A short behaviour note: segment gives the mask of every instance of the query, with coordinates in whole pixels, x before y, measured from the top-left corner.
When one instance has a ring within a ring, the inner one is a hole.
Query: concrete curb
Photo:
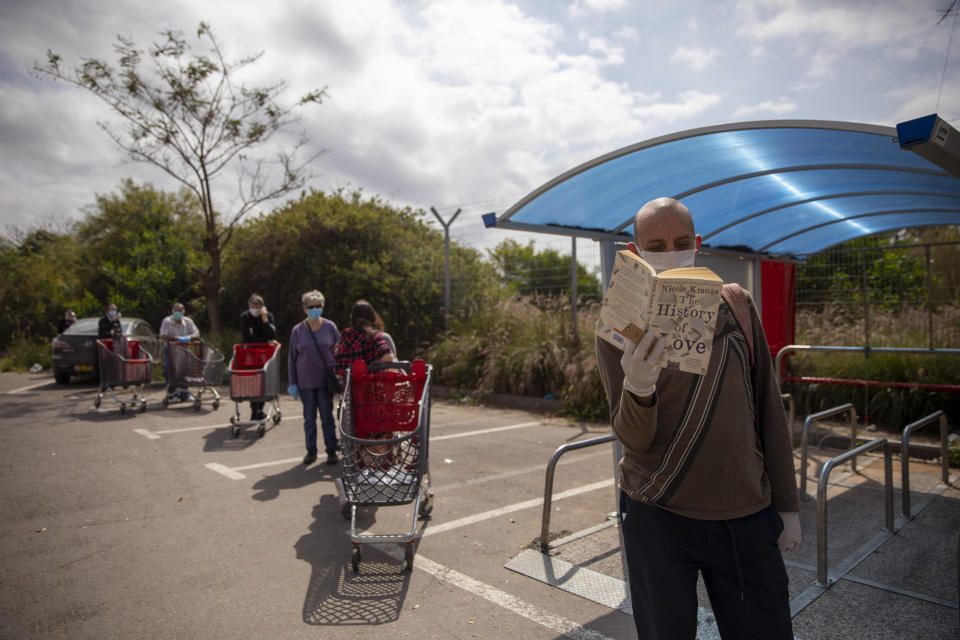
[[[508,394],[493,394],[479,395],[474,392],[437,385],[431,385],[431,393],[434,398],[467,402],[473,401],[488,405],[512,409],[543,413],[556,414],[562,409],[562,401],[555,398],[541,398]]]

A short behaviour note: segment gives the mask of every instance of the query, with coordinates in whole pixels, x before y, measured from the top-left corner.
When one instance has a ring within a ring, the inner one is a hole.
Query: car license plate
[[[77,365],[75,369],[79,372],[92,372],[94,366],[90,365]]]

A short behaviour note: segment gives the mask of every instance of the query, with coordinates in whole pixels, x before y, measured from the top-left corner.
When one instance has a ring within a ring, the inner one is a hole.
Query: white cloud
[[[776,101],[765,101],[754,105],[739,107],[732,115],[733,120],[738,120],[747,118],[754,119],[764,114],[782,115],[794,112],[797,108],[797,104],[782,97]]]
[[[671,61],[687,65],[692,69],[698,71],[702,70],[714,64],[719,56],[721,51],[714,49],[706,49],[695,47],[678,46],[674,51],[670,58]]]
[[[613,32],[612,37],[615,39],[622,40],[639,41],[640,37],[640,33],[637,28],[630,26],[622,26]]]
[[[694,90],[682,92],[678,97],[678,101],[670,103],[658,103],[638,108],[635,112],[638,116],[648,118],[658,123],[665,123],[670,124],[702,113],[721,102],[725,96],[713,93],[705,93]]]
[[[838,65],[855,66],[865,64],[872,66],[879,59],[902,60],[909,61],[946,46],[946,29],[937,29],[934,11],[930,11],[928,19],[924,19],[915,0],[847,0],[841,3],[830,0],[737,0],[735,7],[738,35],[768,48],[775,43],[777,47],[790,53],[798,63],[805,65],[808,78],[815,80],[837,76]]]
[[[625,61],[625,51],[623,47],[612,43],[611,41],[605,38],[588,36],[585,32],[580,32],[580,39],[587,42],[587,49],[589,52],[599,54],[598,62],[603,65],[622,65]]]
[[[627,6],[627,0],[576,0],[570,6],[568,10],[571,16],[576,17],[592,12],[602,12],[622,9]]]
[[[527,0],[420,0],[414,3],[395,0],[329,3],[293,0],[264,4],[246,0],[177,1],[150,5],[124,0],[109,8],[92,0],[22,1],[0,10],[0,138],[5,142],[0,167],[0,225],[76,212],[98,193],[112,192],[125,176],[174,190],[178,186],[149,165],[129,164],[96,125],[98,119],[115,121],[108,108],[78,89],[27,76],[24,70],[52,44],[70,61],[82,56],[112,56],[110,45],[116,33],[128,34],[141,45],[151,42],[163,27],[191,30],[207,15],[231,59],[263,49],[264,55],[243,78],[249,85],[289,80],[289,101],[311,88],[328,86],[330,99],[305,111],[303,124],[319,148],[329,149],[312,165],[318,177],[309,185],[326,190],[350,184],[402,206],[452,208],[467,202],[501,210],[532,189],[565,170],[612,149],[677,130],[713,124],[732,111],[743,119],[787,113],[806,118],[861,120],[866,109],[875,122],[903,110],[931,111],[944,58],[927,39],[907,37],[923,32],[924,17],[906,0],[828,2],[824,0],[740,0],[735,15],[704,0],[678,15],[663,3],[577,1],[555,5]],[[885,79],[920,69],[915,84],[925,97],[889,93]],[[960,96],[946,86],[941,111],[957,112]],[[863,19],[872,35],[854,43],[855,19]],[[948,30],[930,31],[945,50]],[[687,69],[710,70],[693,76]],[[583,18],[569,18],[575,8]],[[803,100],[789,92],[804,91]]]

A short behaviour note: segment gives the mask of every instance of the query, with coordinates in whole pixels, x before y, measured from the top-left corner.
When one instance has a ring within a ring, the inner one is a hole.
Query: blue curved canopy
[[[696,229],[708,247],[783,258],[807,256],[853,238],[901,228],[960,223],[960,180],[935,164],[897,144],[896,128],[854,123],[822,121],[759,121],[696,129],[660,137],[622,148],[573,168],[530,193],[496,219],[495,226],[603,239],[630,239],[634,214],[643,204],[657,197],[668,196],[682,200],[692,212]]]

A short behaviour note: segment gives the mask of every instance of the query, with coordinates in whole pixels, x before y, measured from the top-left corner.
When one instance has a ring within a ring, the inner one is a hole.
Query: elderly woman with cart
[[[235,404],[234,415],[230,418],[233,438],[239,437],[241,427],[257,425],[257,434],[262,437],[266,430],[266,423],[271,420],[276,426],[282,418],[279,403],[280,384],[279,379],[279,361],[280,343],[275,340],[276,332],[273,316],[266,308],[263,298],[257,294],[253,294],[248,301],[248,310],[241,315],[240,322],[243,343],[233,345],[233,355],[228,366],[231,398]],[[239,404],[244,401],[249,401],[251,409],[250,421],[241,421]],[[262,408],[269,401],[269,410],[265,413]]]
[[[266,308],[263,297],[255,293],[248,299],[248,310],[242,313],[240,319],[240,326],[243,344],[260,343],[274,343],[277,333],[273,314]],[[267,417],[263,411],[264,401],[260,400],[250,400],[251,421],[263,420]]]
[[[334,363],[333,350],[341,335],[335,323],[322,317],[325,298],[319,290],[305,292],[301,299],[305,320],[296,324],[291,332],[288,353],[288,393],[295,399],[300,398],[303,404],[306,453],[302,463],[308,465],[317,460],[317,417],[319,413],[328,466],[338,463],[337,452],[339,447],[333,413],[333,397],[340,389],[334,373]]]
[[[392,341],[384,331],[384,322],[367,300],[357,300],[351,312],[351,326],[344,329],[335,351],[338,373],[346,381],[340,408],[340,434],[343,450],[343,471],[336,485],[344,517],[350,519],[351,562],[354,572],[359,571],[362,544],[404,543],[405,569],[412,569],[415,546],[420,534],[417,527],[418,517],[427,518],[432,510],[432,494],[429,481],[428,453],[431,367],[423,361],[397,362]],[[360,533],[357,523],[357,508],[406,505],[413,502],[411,528],[405,533],[380,535]]]

